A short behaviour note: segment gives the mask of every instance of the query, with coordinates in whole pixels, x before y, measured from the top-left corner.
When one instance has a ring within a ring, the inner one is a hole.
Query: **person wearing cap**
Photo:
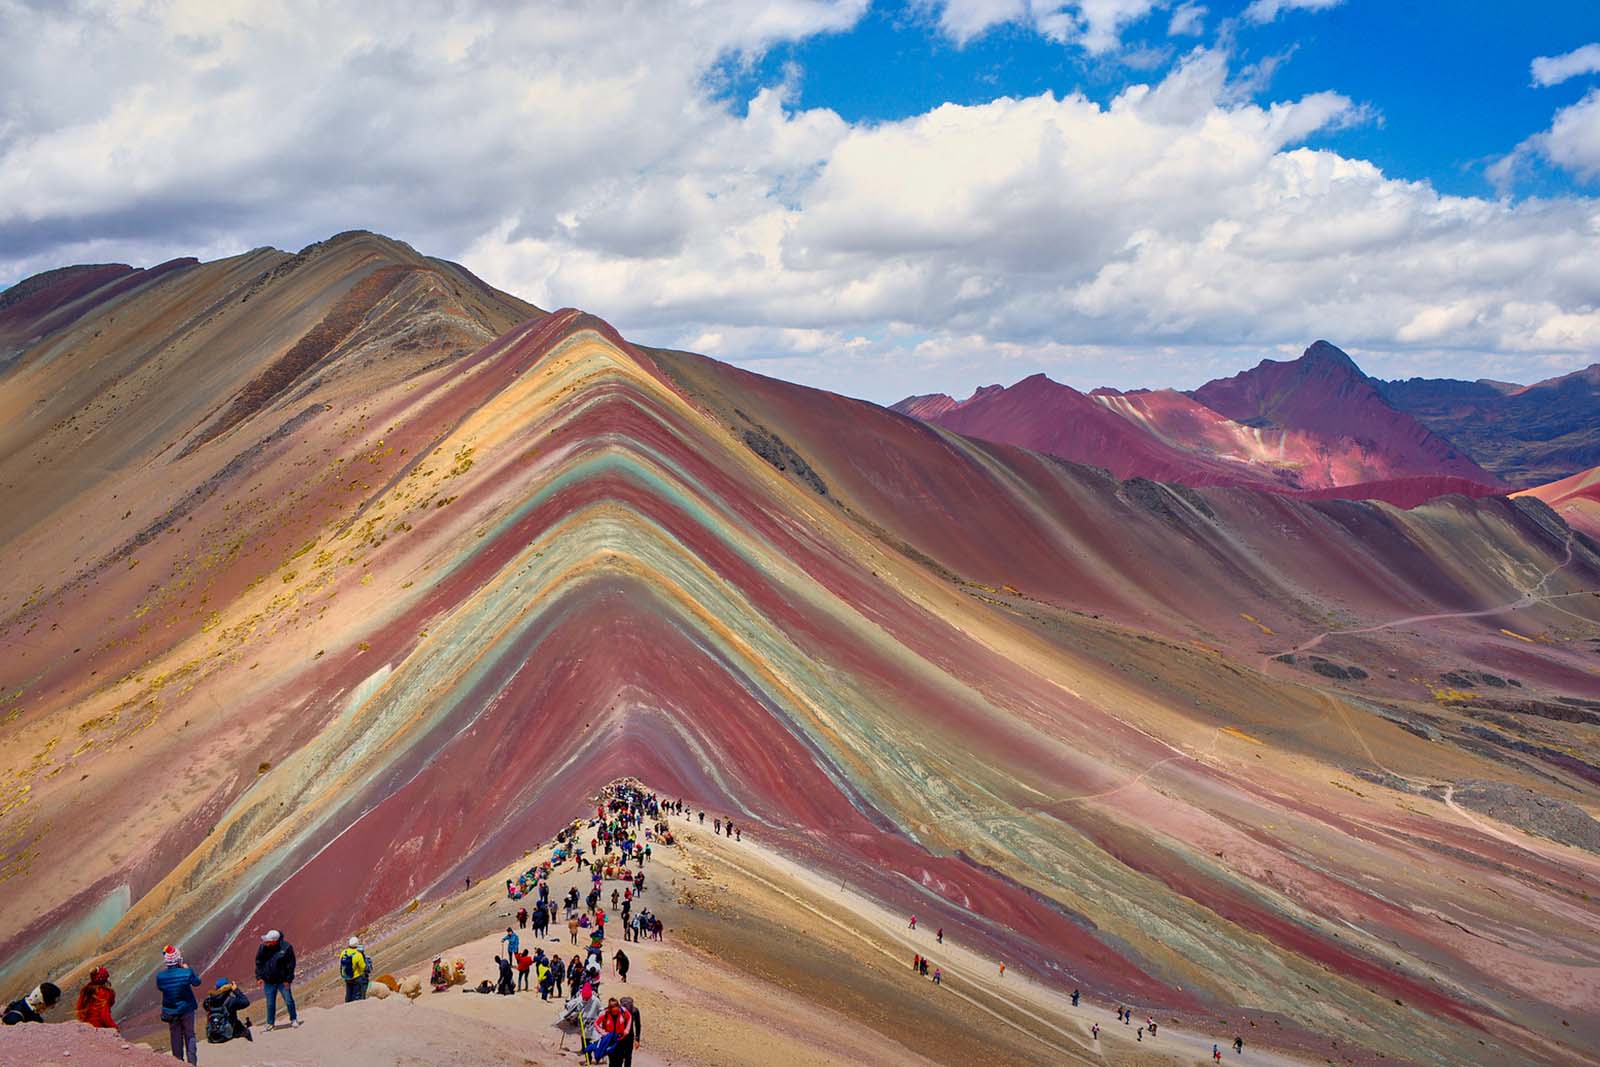
[[[340,974],[346,985],[345,1003],[365,999],[371,976],[371,960],[357,937],[353,936],[348,939],[347,946],[340,955]]]
[[[60,990],[55,984],[44,981],[23,997],[12,1002],[6,1006],[0,1020],[5,1025],[15,1025],[27,1022],[44,1022],[43,1014],[59,1000]]]
[[[262,937],[255,963],[256,979],[262,983],[267,1006],[267,1028],[276,1029],[276,1004],[280,993],[288,1010],[290,1027],[300,1026],[292,990],[296,961],[293,949],[278,930],[270,930]]]
[[[205,998],[202,1005],[207,1012],[206,1039],[208,1043],[223,1043],[241,1037],[248,1041],[253,1041],[249,1019],[241,1020],[237,1012],[249,1006],[249,997],[229,979],[225,977],[216,981],[213,993]]]
[[[202,984],[199,974],[186,965],[180,950],[169,944],[163,951],[163,968],[155,975],[155,982],[162,996],[161,1019],[169,1025],[170,1048],[173,1058],[197,1064],[197,1049],[195,1016],[199,1006],[192,989]]]
[[[109,972],[104,966],[94,968],[78,996],[75,1013],[78,1020],[92,1027],[114,1029],[116,1025],[110,1012],[115,1003],[116,995],[109,982]]]

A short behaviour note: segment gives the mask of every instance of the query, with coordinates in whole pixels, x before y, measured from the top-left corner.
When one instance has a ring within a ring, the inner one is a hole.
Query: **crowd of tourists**
[[[460,986],[462,991],[509,996],[537,992],[542,1003],[559,1003],[557,1023],[576,1030],[582,1055],[589,1062],[631,1067],[633,1051],[642,1043],[642,1011],[631,996],[602,996],[601,987],[607,980],[607,935],[619,929],[622,943],[664,940],[663,921],[642,903],[648,884],[646,869],[658,848],[676,844],[668,816],[680,816],[705,826],[706,812],[687,808],[681,800],[666,800],[628,780],[605,787],[590,818],[575,819],[556,833],[549,857],[504,883],[506,898],[516,906],[514,925],[506,927],[494,958],[495,977],[469,985],[466,960],[434,958],[429,984],[436,993]],[[203,980],[175,945],[167,945],[154,979],[173,1057],[196,1065],[200,1035],[209,1043],[255,1039],[251,1020],[239,1014],[253,1003],[244,989],[229,977],[218,977],[204,996],[196,996]],[[293,947],[277,929],[262,935],[253,970],[265,1005],[265,1030],[301,1026],[293,993],[297,962]],[[113,1029],[117,996],[105,966],[93,968],[76,998],[75,1017],[90,1026]],[[337,959],[346,1003],[366,999],[373,977],[373,961],[364,943],[352,935]],[[41,1021],[61,999],[60,987],[45,981],[4,1008],[4,1025]],[[913,973],[943,987],[944,970],[919,952],[912,959]],[[575,884],[555,897],[551,880],[570,863],[568,875],[588,872],[588,893]],[[632,961],[619,944],[610,955],[609,975],[625,986]],[[562,921],[575,952],[548,952],[543,944]],[[730,818],[713,816],[713,831],[740,842],[743,829]],[[1135,1032],[1136,1041],[1156,1038],[1159,1024],[1149,1015]],[[1133,1009],[1118,1005],[1115,1016],[1124,1026],[1133,1026]],[[937,946],[945,944],[945,930],[939,927],[932,938]],[[1244,1039],[1234,1036],[1233,1052],[1243,1054]],[[1213,1044],[1212,1059],[1221,1063],[1222,1047]],[[279,1000],[287,1015],[281,1028],[278,1021]],[[1091,1038],[1099,1040],[1100,1024],[1091,1025]],[[907,928],[916,933],[918,919],[912,915]],[[1070,1001],[1077,1008],[1081,993],[1074,989]]]

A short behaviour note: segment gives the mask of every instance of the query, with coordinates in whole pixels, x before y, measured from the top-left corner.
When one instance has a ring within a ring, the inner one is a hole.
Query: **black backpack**
[[[208,1009],[205,1035],[207,1043],[223,1043],[231,1040],[235,1036],[232,1022],[229,1016],[226,999],[222,1004]]]

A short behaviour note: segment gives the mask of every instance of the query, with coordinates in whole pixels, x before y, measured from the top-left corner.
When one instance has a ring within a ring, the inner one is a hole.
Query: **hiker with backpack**
[[[109,973],[104,966],[93,968],[88,980],[80,991],[77,999],[75,1013],[78,1020],[92,1027],[99,1028],[115,1029],[116,1025],[112,1018],[111,1009],[115,1005],[116,995],[109,983]]]
[[[197,1064],[197,1047],[195,1021],[198,1004],[192,989],[201,983],[200,975],[186,965],[179,949],[168,944],[163,951],[163,968],[155,975],[155,983],[162,996],[160,1018],[169,1025],[170,1048],[173,1058]]]
[[[340,958],[340,974],[345,983],[345,1003],[365,999],[370,981],[370,961],[358,939],[352,935]]]
[[[248,996],[227,978],[219,978],[215,984],[214,991],[205,998],[202,1005],[207,1014],[206,1039],[208,1043],[217,1044],[240,1038],[253,1042],[249,1019],[241,1020],[238,1013],[250,1004]]]
[[[276,1009],[278,997],[282,996],[288,1012],[291,1028],[300,1026],[292,990],[296,966],[295,952],[278,930],[270,930],[262,937],[255,961],[256,979],[263,984],[266,1001],[267,1025],[268,1030],[276,1029]]]

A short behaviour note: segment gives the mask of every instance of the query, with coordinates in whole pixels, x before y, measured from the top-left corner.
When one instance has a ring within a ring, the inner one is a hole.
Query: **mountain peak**
[[[1364,373],[1348,354],[1328,341],[1319,339],[1305,350],[1301,359],[1309,364],[1341,367],[1365,378]]]

